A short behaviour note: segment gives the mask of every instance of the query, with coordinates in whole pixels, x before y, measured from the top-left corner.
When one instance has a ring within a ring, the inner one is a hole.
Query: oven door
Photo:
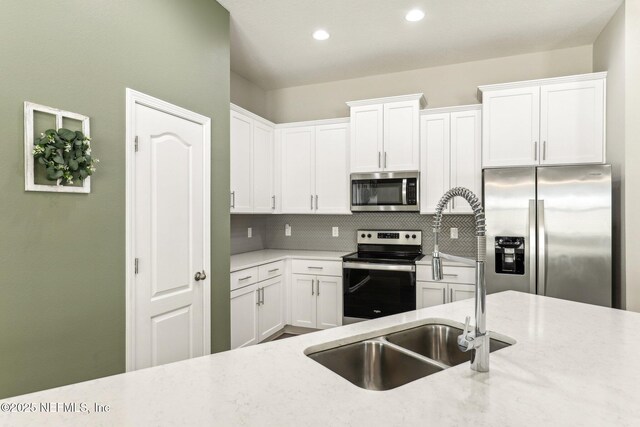
[[[369,174],[351,174],[351,211],[419,211],[418,196],[418,189],[419,181],[417,173],[373,173]]]
[[[416,309],[416,294],[415,265],[395,264],[382,264],[359,262],[343,262],[343,294],[345,323],[350,323],[363,319],[371,319],[409,311]]]

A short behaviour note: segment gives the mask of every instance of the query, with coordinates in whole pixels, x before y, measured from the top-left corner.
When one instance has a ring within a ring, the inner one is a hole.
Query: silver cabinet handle
[[[454,302],[453,294],[453,290],[454,289],[450,288],[450,301],[448,302]]]
[[[265,301],[264,296],[264,287],[260,289],[261,291],[261,305],[264,305]]]
[[[268,273],[271,273],[279,271],[279,268],[274,269],[268,270]]]
[[[546,160],[546,145],[547,147],[546,141],[543,141],[542,150],[542,159],[543,161]]]
[[[311,292],[312,296],[315,295],[314,290],[315,279],[312,279],[311,288]]]
[[[458,274],[448,274],[444,273],[443,276],[456,277],[458,277]]]
[[[256,290],[257,296],[257,300],[256,305],[259,306],[261,305],[260,298],[260,288],[259,288],[257,289]]]
[[[308,266],[308,269],[312,269],[323,270],[323,267],[317,266]]]
[[[381,168],[381,153],[379,150],[378,155],[378,168]]]
[[[537,161],[538,159],[538,141],[535,141],[534,144],[534,160]]]
[[[443,295],[442,296],[442,302],[443,304],[447,302],[446,299],[446,288],[443,288],[442,291]]]
[[[238,281],[242,281],[250,279],[253,276],[245,276],[247,277],[239,278]]]
[[[318,196],[316,193],[315,198],[315,202],[316,210],[318,210]]]
[[[544,200],[538,200],[537,211],[538,231],[537,235],[538,241],[538,283],[539,285],[538,294],[545,296],[546,294],[546,237],[544,209]]]
[[[535,294],[536,292],[536,279],[535,274],[530,273],[537,271],[536,260],[536,252],[535,248],[537,247],[536,238],[536,201],[530,198],[529,203],[529,216],[528,220],[529,236],[529,265],[524,268],[529,271],[530,285],[529,283],[530,293]]]
[[[384,155],[384,167],[386,170],[387,166],[387,153],[385,150]]]
[[[310,209],[313,210],[313,202],[314,198],[313,195],[310,195]]]
[[[320,280],[318,279],[316,279],[316,287],[317,285],[316,291],[316,295],[319,296],[320,296]]]
[[[231,194],[231,208],[235,208],[235,191],[232,191]]]
[[[276,202],[275,197],[277,196],[273,195],[272,198],[272,209],[275,210],[276,206]]]

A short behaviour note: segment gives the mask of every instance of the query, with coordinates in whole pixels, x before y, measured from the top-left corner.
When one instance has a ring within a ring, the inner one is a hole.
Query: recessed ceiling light
[[[424,18],[425,14],[423,11],[416,9],[410,11],[406,14],[405,18],[407,21],[414,22],[422,20]]]
[[[318,30],[313,33],[313,38],[321,41],[329,39],[330,35],[328,32],[322,29]]]

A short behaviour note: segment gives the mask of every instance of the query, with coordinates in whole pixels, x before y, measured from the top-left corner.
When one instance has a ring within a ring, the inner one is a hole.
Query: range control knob
[[[362,236],[360,237],[365,238],[365,234],[364,233],[360,235]]]
[[[410,237],[409,233],[408,235],[407,233],[405,236],[406,239],[409,239]]]
[[[367,237],[370,238],[372,237],[371,234],[367,234]]]
[[[417,237],[414,233],[412,236],[413,239],[416,239]]]

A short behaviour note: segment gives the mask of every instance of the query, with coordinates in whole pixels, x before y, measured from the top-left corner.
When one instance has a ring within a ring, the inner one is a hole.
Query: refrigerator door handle
[[[546,235],[544,209],[544,200],[538,200],[537,205],[538,241],[538,282],[539,284],[538,295],[546,295],[546,244]]]
[[[529,292],[532,294],[536,294],[536,231],[536,201],[533,199],[529,199],[529,216],[528,220],[529,236],[529,240],[528,244],[529,250],[529,273],[530,287]]]

